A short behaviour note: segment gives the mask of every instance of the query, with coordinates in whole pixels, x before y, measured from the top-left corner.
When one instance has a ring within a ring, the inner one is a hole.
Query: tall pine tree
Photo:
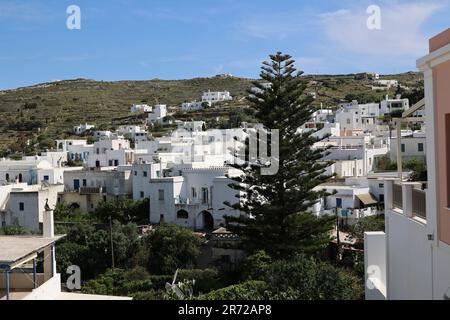
[[[240,203],[231,205],[245,213],[239,217],[226,217],[227,228],[241,237],[244,249],[250,253],[263,249],[273,257],[284,258],[299,252],[312,254],[321,250],[329,243],[330,235],[334,222],[334,217],[319,218],[306,211],[325,194],[312,189],[330,178],[324,174],[325,169],[331,163],[322,161],[325,150],[312,148],[313,144],[320,140],[311,136],[312,132],[299,133],[298,129],[311,118],[312,113],[316,110],[311,104],[313,99],[305,94],[306,84],[301,77],[302,73],[295,70],[293,57],[279,52],[270,56],[270,61],[263,62],[262,70],[260,76],[263,81],[271,84],[269,89],[258,81],[254,82],[258,92],[249,91],[249,99],[255,111],[256,120],[266,128],[279,130],[279,171],[274,175],[262,175],[260,169],[264,165],[253,162],[250,166],[233,165],[244,172],[240,177],[232,178],[235,182],[229,186],[241,192]]]

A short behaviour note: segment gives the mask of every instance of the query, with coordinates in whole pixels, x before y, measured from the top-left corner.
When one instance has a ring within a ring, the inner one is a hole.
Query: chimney
[[[51,208],[46,208],[43,213],[43,237],[46,238],[53,238],[54,236],[54,212]]]

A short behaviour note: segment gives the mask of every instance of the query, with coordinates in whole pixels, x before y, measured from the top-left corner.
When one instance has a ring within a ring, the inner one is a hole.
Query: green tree
[[[95,215],[100,221],[105,222],[109,221],[110,217],[114,220],[118,221],[124,224],[132,222],[137,223],[147,223],[149,216],[149,200],[148,198],[136,201],[126,198],[121,197],[106,201],[102,201],[98,206],[95,211]]]
[[[273,257],[286,257],[298,252],[314,253],[325,247],[329,242],[334,219],[332,217],[318,218],[307,212],[308,208],[324,195],[323,191],[317,192],[312,189],[330,178],[324,174],[325,170],[331,163],[322,160],[325,150],[320,148],[312,149],[313,144],[319,140],[311,136],[312,132],[306,133],[298,133],[298,128],[308,121],[316,109],[310,103],[314,100],[303,92],[308,86],[301,76],[302,72],[296,73],[293,59],[289,55],[279,53],[270,56],[271,61],[263,63],[262,71],[260,77],[272,86],[267,91],[258,81],[253,84],[263,91],[259,93],[250,92],[249,99],[255,111],[255,118],[268,130],[279,129],[279,156],[277,160],[280,168],[275,175],[262,175],[260,170],[263,165],[254,164],[248,167],[235,165],[245,173],[234,181],[231,187],[245,193],[238,204],[231,205],[247,214],[237,217],[226,217],[227,228],[241,237],[244,249],[250,253],[260,250],[264,250]]]
[[[108,225],[95,225],[84,223],[77,223],[71,227],[66,231],[67,235],[64,240],[58,243],[56,253],[59,271],[65,276],[65,268],[70,265],[77,265],[81,268],[83,279],[90,279],[102,273],[108,268],[112,267],[111,233]],[[144,245],[139,236],[137,226],[131,223],[126,225],[114,222],[112,230],[112,236],[114,251],[114,257],[115,267],[120,268],[133,268],[137,264],[147,260],[146,256],[141,260],[136,258],[139,253],[145,250]]]
[[[362,281],[347,271],[336,267],[328,263],[318,261],[313,258],[302,255],[295,255],[286,260],[278,260],[268,264],[263,264],[258,272],[259,276],[255,279],[247,280],[242,283],[223,288],[200,296],[199,299],[229,300],[259,300],[264,299],[287,300],[353,300],[362,298],[363,290]]]
[[[74,208],[66,204],[62,203],[58,203],[55,208],[54,211],[54,216],[56,221],[61,222],[83,222],[92,221],[94,220],[94,216],[80,210],[81,209]]]
[[[175,225],[162,225],[145,237],[145,242],[149,249],[148,270],[155,274],[173,274],[179,268],[190,268],[196,265],[196,259],[200,253],[200,240],[192,231]]]

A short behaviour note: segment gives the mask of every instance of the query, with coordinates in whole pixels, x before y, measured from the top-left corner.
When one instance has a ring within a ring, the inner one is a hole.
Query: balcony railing
[[[100,187],[80,187],[80,194],[84,195],[91,194],[100,194],[104,192],[105,191],[104,188]]]
[[[393,194],[392,203],[394,208],[402,209],[403,207],[403,201],[402,186],[394,183],[393,186]]]
[[[412,192],[412,211],[413,215],[415,215],[424,219],[426,219],[426,195],[425,191],[417,189],[413,189]]]

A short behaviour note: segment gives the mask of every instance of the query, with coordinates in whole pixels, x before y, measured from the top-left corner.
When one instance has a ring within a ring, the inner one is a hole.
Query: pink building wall
[[[450,244],[450,210],[448,209],[450,206],[450,109],[450,61],[448,61],[433,67],[433,84],[435,124],[428,126],[428,130],[435,130],[436,160],[435,168],[427,168],[430,170],[436,170],[437,205],[438,238],[446,244]],[[447,30],[432,38],[429,43],[430,49],[430,53],[439,49],[450,43],[450,29]]]

